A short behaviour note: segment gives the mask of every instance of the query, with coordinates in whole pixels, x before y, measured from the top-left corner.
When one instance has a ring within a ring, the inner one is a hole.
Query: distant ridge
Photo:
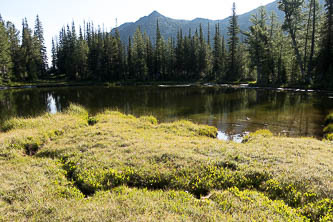
[[[201,18],[197,18],[193,20],[180,20],[169,18],[163,15],[156,11],[153,11],[152,13],[139,19],[139,20],[133,23],[126,23],[118,27],[120,34],[121,40],[126,44],[128,41],[128,37],[133,35],[139,25],[142,31],[142,32],[146,32],[149,37],[155,42],[156,28],[156,24],[158,19],[160,28],[162,35],[164,39],[168,39],[170,37],[176,38],[178,30],[181,28],[185,36],[191,28],[193,34],[197,28],[198,29],[201,23],[203,30],[204,34],[207,38],[208,30],[208,22],[210,25],[211,38],[213,38],[215,31],[215,25],[219,23],[221,27],[221,34],[225,35],[227,31],[226,29],[229,23],[229,17],[222,20],[212,20]],[[258,8],[244,14],[238,16],[239,25],[242,30],[247,30],[250,25],[250,19],[251,15],[256,13],[260,9]],[[280,21],[284,18],[284,14],[278,8],[278,0],[274,1],[275,2],[270,3],[265,6],[268,13],[275,12],[277,16]]]

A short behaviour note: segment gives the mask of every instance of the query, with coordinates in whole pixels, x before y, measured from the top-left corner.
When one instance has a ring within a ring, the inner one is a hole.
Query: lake
[[[198,123],[216,126],[219,130],[219,139],[240,141],[243,135],[263,128],[271,130],[276,135],[285,135],[294,137],[305,136],[321,138],[323,122],[326,115],[333,110],[333,93],[301,92],[263,89],[215,87],[112,87],[90,86],[85,87],[44,88],[22,89],[0,90],[0,123],[14,116],[24,117],[40,115],[45,112],[55,113],[63,110],[71,103],[82,104],[92,115],[108,108],[137,116],[146,115],[153,115],[161,122],[166,122],[184,119]]]

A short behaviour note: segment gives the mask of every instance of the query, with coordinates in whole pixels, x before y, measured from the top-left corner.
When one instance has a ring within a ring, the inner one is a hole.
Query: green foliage
[[[81,81],[124,82],[128,83],[162,81],[187,82],[191,81],[235,82],[255,80],[257,85],[266,86],[294,86],[328,88],[332,88],[333,84],[331,76],[333,72],[332,51],[332,2],[327,0],[325,6],[325,13],[322,12],[322,7],[317,0],[304,1],[300,0],[279,0],[279,8],[285,15],[283,25],[278,23],[279,19],[274,13],[268,16],[263,7],[251,19],[252,25],[249,32],[241,31],[238,24],[235,4],[232,10],[227,33],[217,25],[215,29],[214,42],[211,46],[211,36],[209,24],[201,24],[194,30],[186,30],[189,35],[184,35],[182,30],[178,30],[177,38],[163,39],[164,33],[165,20],[159,21],[160,16],[153,16],[156,20],[156,35],[152,40],[147,33],[143,33],[139,26],[134,35],[129,37],[128,44],[122,42],[120,33],[117,28],[109,33],[94,27],[92,22],[84,23],[85,27],[80,26],[77,34],[75,23],[65,26],[59,32],[59,39],[52,41],[52,68],[48,71],[45,42],[42,23],[37,15],[34,30],[29,27],[25,18],[23,22],[21,41],[19,32],[12,23],[1,20],[0,37],[0,62],[2,69],[0,79],[2,85],[10,85],[10,81],[25,81],[29,82],[47,78],[47,71],[56,75],[65,74],[66,80]],[[227,43],[223,40],[228,34]],[[203,32],[208,26],[208,33]]]
[[[228,42],[229,54],[228,59],[228,63],[227,80],[232,81],[238,81],[240,80],[242,75],[244,74],[242,68],[242,63],[241,58],[242,58],[239,53],[241,53],[239,49],[239,37],[240,29],[238,25],[238,18],[236,14],[236,6],[234,2],[232,10],[233,14],[230,18],[228,30],[228,35],[229,37]]]
[[[89,117],[88,120],[88,125],[92,126],[96,124],[98,121],[95,117]]]
[[[7,31],[5,25],[5,24],[1,17],[0,18],[0,83],[3,81],[7,82],[10,81],[12,65],[12,60],[10,52],[10,43],[8,37]]]
[[[325,127],[323,131],[325,134],[332,133],[333,131],[333,123],[328,124],[326,127]]]
[[[300,210],[302,214],[313,221],[332,221],[333,217],[333,200],[328,199],[324,199],[319,201],[310,203],[306,205]]]
[[[328,141],[333,141],[333,133],[329,133],[325,135],[325,139],[330,140]]]
[[[325,119],[325,126],[331,124],[329,123],[333,123],[333,113],[330,113]]]

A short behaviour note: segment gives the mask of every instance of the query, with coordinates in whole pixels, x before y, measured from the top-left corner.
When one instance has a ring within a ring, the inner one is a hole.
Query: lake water
[[[321,137],[323,120],[328,113],[333,110],[333,93],[320,93],[290,92],[274,90],[259,89],[208,87],[105,87],[74,87],[60,88],[0,90],[0,123],[14,116],[26,117],[39,115],[45,112],[55,113],[64,110],[71,102],[83,105],[92,115],[102,111],[107,108],[118,110],[127,114],[132,114],[136,116],[147,115],[153,115],[161,122],[167,122],[182,119],[190,120],[197,123],[215,126],[219,129],[219,139],[240,141],[244,134],[265,128],[270,130],[275,134],[296,137],[300,136]]]

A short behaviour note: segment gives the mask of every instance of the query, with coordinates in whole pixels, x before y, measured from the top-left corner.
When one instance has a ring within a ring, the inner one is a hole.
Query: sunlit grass
[[[66,112],[53,115],[48,114],[32,119],[14,119],[7,121],[0,136],[0,176],[4,182],[0,184],[0,220],[49,220],[98,221],[102,220],[129,221],[223,221],[227,220],[242,221],[254,220],[289,221],[302,221],[306,217],[313,220],[332,219],[333,198],[333,152],[331,143],[310,138],[296,138],[274,137],[271,132],[264,130],[250,134],[243,144],[216,140],[216,128],[185,121],[159,124],[155,117],[150,116],[138,118],[113,111],[107,111],[92,117],[81,107],[72,105]]]

